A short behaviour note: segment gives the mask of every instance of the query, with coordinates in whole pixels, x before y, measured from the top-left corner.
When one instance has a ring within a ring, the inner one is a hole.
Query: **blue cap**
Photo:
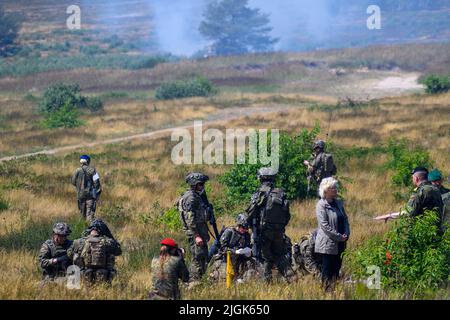
[[[81,157],[80,155],[80,160],[88,160],[86,161],[90,162],[90,157],[87,155],[82,155]]]

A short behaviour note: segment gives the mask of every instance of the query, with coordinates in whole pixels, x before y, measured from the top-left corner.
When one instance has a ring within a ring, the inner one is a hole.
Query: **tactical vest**
[[[289,203],[283,190],[279,188],[273,188],[267,193],[266,198],[264,209],[262,211],[262,216],[261,223],[262,221],[262,226],[267,225],[279,225],[286,226],[289,220]]]
[[[235,249],[236,248],[243,248],[247,246],[246,241],[245,234],[241,234],[233,228],[231,228],[231,236],[229,242],[229,248]]]
[[[102,237],[88,237],[85,241],[81,253],[81,257],[86,268],[103,269],[107,269],[107,246],[106,239]]]

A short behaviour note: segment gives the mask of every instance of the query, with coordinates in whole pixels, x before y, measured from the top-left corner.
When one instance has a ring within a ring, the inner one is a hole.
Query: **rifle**
[[[208,213],[210,217],[210,224],[212,225],[215,237],[215,239],[220,247],[220,234],[218,230],[213,207],[210,203],[207,208]]]
[[[252,253],[254,257],[258,260],[262,259],[261,258],[259,242],[258,227],[258,221],[256,216],[255,216],[252,221],[252,238],[253,242]]]

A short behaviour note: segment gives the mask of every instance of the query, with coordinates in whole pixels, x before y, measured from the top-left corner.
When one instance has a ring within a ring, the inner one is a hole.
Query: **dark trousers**
[[[331,254],[322,254],[322,272],[321,274],[322,282],[328,290],[332,284],[338,279],[340,270],[342,265],[342,254],[345,249],[345,245],[339,245],[338,254],[335,255]]]

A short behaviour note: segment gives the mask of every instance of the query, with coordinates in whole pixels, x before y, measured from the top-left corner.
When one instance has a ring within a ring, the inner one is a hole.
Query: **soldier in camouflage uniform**
[[[97,201],[102,191],[99,176],[95,168],[90,166],[90,157],[87,155],[82,155],[80,158],[80,162],[81,166],[75,172],[71,179],[71,183],[75,186],[77,191],[77,195],[78,207],[82,216],[90,222],[94,220],[94,216],[95,214]]]
[[[279,188],[274,188],[276,173],[270,168],[262,168],[258,170],[258,175],[261,185],[257,191],[252,196],[250,206],[246,209],[247,221],[252,228],[253,246],[253,250],[254,256],[263,261],[264,267],[264,278],[267,282],[272,280],[272,269],[275,264],[281,276],[286,277],[288,264],[285,253],[285,249],[286,245],[284,240],[285,228],[290,219],[289,203],[283,190]]]
[[[443,204],[440,190],[432,184],[427,180],[428,172],[426,168],[421,167],[417,167],[412,171],[412,175],[413,183],[417,186],[410,198],[405,208],[406,213],[413,217],[423,214],[425,210],[436,210],[440,217],[443,209]]]
[[[149,300],[181,300],[180,290],[178,284],[179,279],[185,282],[189,282],[189,272],[184,261],[184,253],[182,249],[179,249],[177,244],[172,238],[166,238],[161,241],[160,257],[152,259],[152,288],[149,293]]]
[[[322,180],[323,179],[335,175],[337,171],[331,154],[325,152],[325,143],[323,140],[319,140],[313,143],[313,152],[312,156],[308,161],[304,161],[304,163],[308,168],[308,179],[313,180],[318,189]]]
[[[206,271],[208,255],[208,242],[210,238],[209,234],[208,223],[213,223],[212,207],[207,198],[204,186],[205,182],[209,180],[209,177],[201,173],[191,173],[186,176],[186,182],[191,188],[185,192],[178,201],[177,204],[184,231],[187,237],[189,243],[192,256],[191,270],[190,272],[192,281],[199,281]]]
[[[311,274],[315,276],[320,276],[321,272],[322,257],[317,253],[315,251],[315,241],[317,234],[317,228],[315,230],[301,238],[299,243],[294,244],[294,257],[295,263],[297,267],[297,271],[303,274]]]
[[[441,195],[443,195],[450,192],[450,189],[445,188],[443,185],[443,180],[442,173],[437,169],[433,169],[428,175],[428,180],[440,190]]]
[[[417,167],[411,172],[413,183],[416,187],[410,198],[402,211],[381,216],[376,217],[377,220],[387,220],[396,218],[403,214],[407,214],[412,217],[418,216],[423,214],[425,210],[436,210],[439,217],[439,226],[441,226],[443,210],[443,203],[440,190],[428,180],[428,170],[423,167]]]
[[[248,232],[249,227],[246,216],[243,214],[239,214],[236,219],[236,226],[227,228],[223,232],[220,239],[220,248],[218,253],[213,256],[213,265],[212,267],[213,271],[210,276],[214,280],[218,280],[225,277],[227,251],[230,251],[235,275],[240,279],[248,269],[252,266],[251,249],[251,240],[250,235]]]
[[[116,273],[115,266],[115,257],[121,255],[122,252],[120,244],[115,240],[106,224],[101,219],[96,219],[91,224],[88,229],[84,232],[83,237],[74,241],[72,245],[67,252],[68,255],[80,269],[84,280],[91,284],[98,282],[102,282],[111,283]]]
[[[52,239],[45,241],[40,250],[38,260],[43,272],[43,280],[54,280],[54,279],[66,276],[66,268],[73,263],[67,254],[67,251],[73,242],[67,239],[71,232],[70,227],[65,223],[59,222],[54,225]]]

